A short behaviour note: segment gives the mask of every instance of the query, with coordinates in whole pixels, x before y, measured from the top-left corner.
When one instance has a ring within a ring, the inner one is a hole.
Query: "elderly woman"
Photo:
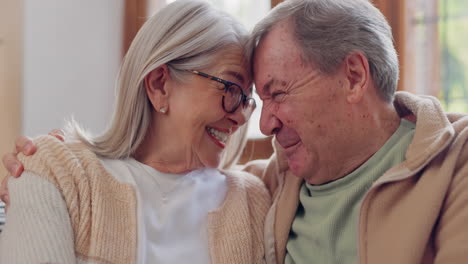
[[[226,14],[214,9],[205,3],[192,1],[176,1],[155,14],[141,29],[132,44],[124,60],[119,77],[116,108],[109,128],[99,137],[90,137],[73,122],[65,143],[50,136],[35,138],[37,152],[31,156],[18,156],[25,169],[21,177],[9,180],[10,203],[5,228],[0,237],[0,263],[241,263],[262,263],[263,254],[263,223],[270,201],[268,193],[260,180],[249,174],[228,169],[236,160],[245,140],[245,125],[256,104],[251,97],[250,52],[247,42],[248,35],[241,25]]]

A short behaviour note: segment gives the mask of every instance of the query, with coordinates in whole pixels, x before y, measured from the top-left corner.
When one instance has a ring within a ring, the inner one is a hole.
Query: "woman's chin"
[[[204,158],[202,164],[203,162],[204,167],[209,168],[218,168],[221,162],[222,152],[219,152],[219,153],[211,155],[208,156]]]

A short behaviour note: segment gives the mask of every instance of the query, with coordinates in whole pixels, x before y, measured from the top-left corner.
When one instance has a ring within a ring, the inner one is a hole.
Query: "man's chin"
[[[306,163],[302,161],[302,163],[300,159],[294,159],[294,157],[288,157],[288,163],[290,171],[296,176],[300,178],[304,178],[307,176],[306,169],[305,170]]]
[[[313,172],[313,160],[311,156],[304,150],[306,149],[300,149],[300,150],[289,156],[287,158],[289,169],[294,175],[305,180],[309,179],[312,176]]]

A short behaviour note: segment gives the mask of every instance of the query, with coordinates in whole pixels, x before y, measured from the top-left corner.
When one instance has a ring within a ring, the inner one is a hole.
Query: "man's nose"
[[[269,105],[270,104],[264,103],[262,108],[260,120],[260,129],[262,133],[268,136],[271,135],[275,134],[281,129],[282,125],[281,121],[277,118]]]

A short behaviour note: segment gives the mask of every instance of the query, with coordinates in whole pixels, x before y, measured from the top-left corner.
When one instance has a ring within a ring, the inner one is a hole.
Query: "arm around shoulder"
[[[0,263],[76,263],[74,249],[73,231],[72,229],[66,205],[61,194],[55,186],[50,182],[39,176],[29,172],[24,172],[20,178],[9,180],[8,186],[10,194],[10,206],[7,213],[5,227],[0,236]]]

